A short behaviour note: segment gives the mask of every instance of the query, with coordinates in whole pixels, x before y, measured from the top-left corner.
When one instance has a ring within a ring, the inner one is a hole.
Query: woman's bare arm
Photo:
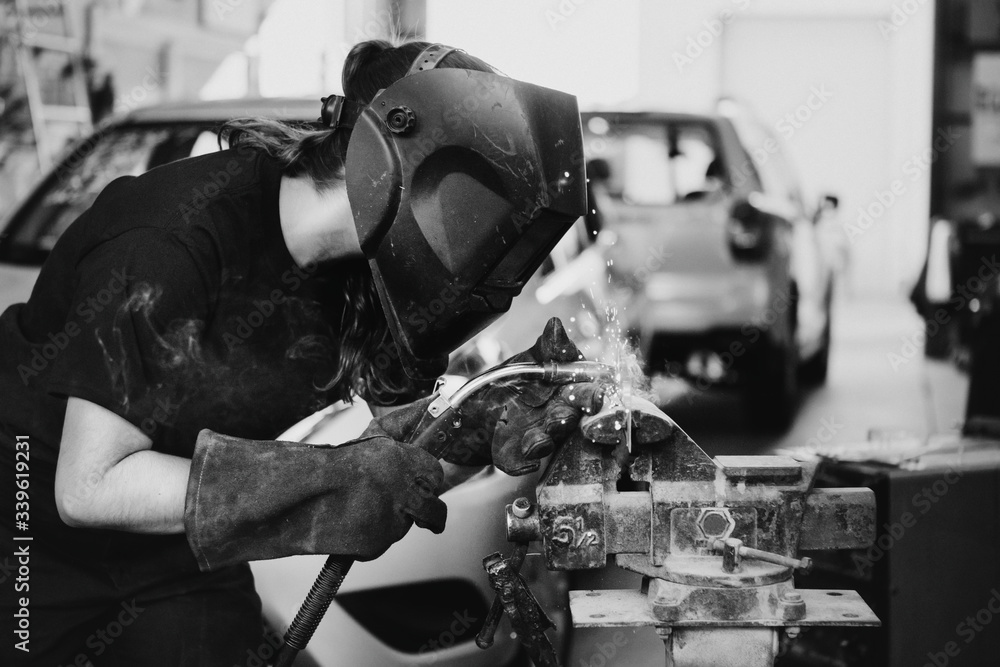
[[[191,464],[190,460],[152,451],[150,438],[134,425],[106,409],[83,399],[71,397],[68,400],[55,480],[56,503],[60,516],[66,524],[75,527],[102,528],[154,534],[180,533],[184,531],[183,520],[186,490]]]

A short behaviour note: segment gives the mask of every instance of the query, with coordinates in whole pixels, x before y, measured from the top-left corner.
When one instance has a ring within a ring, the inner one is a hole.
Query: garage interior
[[[820,261],[829,264],[827,366],[820,383],[798,380],[789,423],[762,429],[746,396],[728,383],[731,364],[716,350],[683,358],[677,368],[646,358],[650,401],[710,457],[784,457],[821,464],[815,487],[870,489],[873,505],[868,546],[809,552],[811,571],[793,575],[798,589],[856,591],[880,627],[765,622],[768,657],[756,662],[742,624],[711,621],[713,648],[702,656],[729,655],[725,663],[683,651],[684,623],[672,630],[620,620],[611,627],[573,626],[567,591],[649,590],[650,579],[607,554],[607,566],[553,574],[545,569],[543,540],[531,542],[524,580],[551,579],[539,601],[556,623],[558,664],[577,666],[731,665],[936,667],[996,665],[1000,646],[1000,263],[1000,4],[987,0],[755,0],[668,1],[658,0],[512,0],[502,3],[452,0],[5,0],[0,38],[0,224],[91,135],[151,106],[264,98],[316,98],[341,90],[340,71],[351,44],[368,39],[416,39],[460,46],[512,77],[574,94],[586,116],[585,148],[612,138],[627,116],[643,127],[621,145],[638,145],[654,122],[682,124],[698,114],[727,118],[720,105],[735,103],[774,136],[798,184],[788,192],[810,219]],[[375,563],[362,563],[346,577],[342,608],[336,602],[295,665],[531,665],[505,619],[497,635],[503,657],[474,645],[492,599],[479,590],[473,613],[459,575],[397,586],[370,602],[360,598],[385,576]],[[582,249],[566,250],[567,283],[582,280],[583,292],[615,285],[605,303],[617,303],[616,336],[640,339],[654,301],[614,301],[619,294],[647,295],[655,272],[667,284],[687,250],[682,246],[660,255],[623,243],[661,201],[628,205],[627,166],[612,150],[587,155],[589,182],[608,181],[601,232],[580,242],[602,258],[595,270]],[[254,573],[275,633],[283,635],[324,559],[304,556],[292,574],[263,566]],[[385,647],[378,655],[341,643],[337,622]],[[777,164],[777,152],[744,140],[746,156],[764,172]],[[619,284],[609,238],[640,267]],[[411,563],[403,541],[379,567],[425,571]],[[441,561],[470,563],[489,591],[481,554],[452,552]],[[426,604],[448,622],[440,628],[407,626]],[[572,309],[559,313],[574,337],[586,335],[585,315]],[[492,524],[497,530],[518,508],[499,496]],[[414,636],[398,645],[371,626],[395,626]],[[678,662],[664,662],[664,646],[674,641]],[[528,488],[532,511],[546,497]],[[455,602],[426,599],[455,589]],[[807,299],[804,286],[796,288],[796,305]],[[605,311],[586,316],[604,326]],[[434,553],[429,535],[418,547]],[[591,191],[591,207],[605,201]],[[598,178],[595,163],[612,174]],[[710,378],[714,359],[724,366]]]

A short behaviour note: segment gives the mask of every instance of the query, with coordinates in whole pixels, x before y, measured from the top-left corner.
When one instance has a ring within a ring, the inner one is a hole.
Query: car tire
[[[823,331],[820,349],[810,358],[802,364],[799,371],[800,379],[804,385],[815,387],[825,384],[828,376],[828,372],[831,343],[831,319],[828,311],[826,324]]]
[[[744,385],[744,404],[750,424],[762,431],[784,433],[791,425],[798,407],[798,355],[791,335],[785,335],[780,342],[774,341],[762,340],[755,361],[750,368],[750,374]]]
[[[928,358],[942,360],[947,360],[951,357],[952,349],[952,337],[951,327],[947,325],[942,325],[932,319],[925,319],[924,355]]]

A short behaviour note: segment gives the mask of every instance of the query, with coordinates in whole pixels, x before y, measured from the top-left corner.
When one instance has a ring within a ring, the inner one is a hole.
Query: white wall
[[[260,93],[265,96],[319,96],[336,90],[325,90],[329,82],[331,68],[335,68],[338,75],[342,62],[333,63],[330,55],[340,53],[345,42],[345,2],[318,2],[314,0],[277,0],[272,6],[259,31],[259,45],[261,53],[259,71]]]
[[[640,38],[643,15],[640,0],[537,2],[539,0],[505,0],[501,2],[471,2],[467,0],[427,0],[427,39],[460,47],[488,62],[510,76],[576,94],[585,109],[618,108],[638,95],[643,69]]]
[[[245,41],[255,31],[259,14],[270,0],[220,0],[214,3],[199,3],[191,0],[114,4],[97,2],[94,22],[93,49],[100,66],[113,72],[116,95],[116,107],[121,110],[177,99],[196,99],[217,68],[229,55],[241,50]]]
[[[847,279],[852,290],[890,292],[896,289],[896,252],[887,257],[882,251],[891,241],[890,217],[908,194],[901,188],[892,191],[892,149],[891,78],[888,45],[864,18],[815,19],[760,16],[746,16],[734,21],[723,36],[721,92],[749,102],[756,114],[784,144],[785,152],[800,175],[807,203],[816,202],[820,192],[830,192],[841,197],[841,223],[850,222],[860,207],[873,207],[878,214],[884,202],[894,201],[882,214],[863,221],[866,229],[852,227],[849,235],[851,256]]]
[[[929,199],[929,172],[912,160],[930,146],[934,0],[697,0],[508,0],[504,2],[471,2],[467,0],[427,0],[427,31],[429,39],[457,45],[481,56],[510,75],[577,93],[584,108],[709,110],[721,94],[736,94],[755,108],[763,121],[772,124],[807,100],[809,83],[826,81],[840,91],[790,138],[788,150],[810,192],[836,191],[843,203],[841,219],[855,238],[849,284],[854,293],[899,293],[907,289],[916,272],[925,242]],[[897,180],[904,191],[879,219],[858,235],[859,208],[869,205]]]

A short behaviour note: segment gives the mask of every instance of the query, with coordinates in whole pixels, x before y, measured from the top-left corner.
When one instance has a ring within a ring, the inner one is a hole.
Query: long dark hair
[[[337,335],[339,346],[336,374],[326,386],[334,398],[350,399],[352,392],[373,403],[385,405],[413,398],[416,388],[399,370],[398,356],[367,263],[355,260],[341,272],[343,310]],[[263,151],[277,162],[286,176],[307,176],[322,190],[342,185],[350,130],[341,129],[334,131],[319,123],[287,123],[265,118],[244,118],[230,121],[223,125],[219,138],[228,141],[230,146],[240,146]],[[369,103],[378,92],[404,76],[420,53],[429,46],[429,42],[413,41],[396,45],[380,39],[357,43],[349,53],[343,66],[342,81],[345,98],[363,104]],[[495,71],[482,60],[455,50],[444,58],[437,66],[490,72]]]

